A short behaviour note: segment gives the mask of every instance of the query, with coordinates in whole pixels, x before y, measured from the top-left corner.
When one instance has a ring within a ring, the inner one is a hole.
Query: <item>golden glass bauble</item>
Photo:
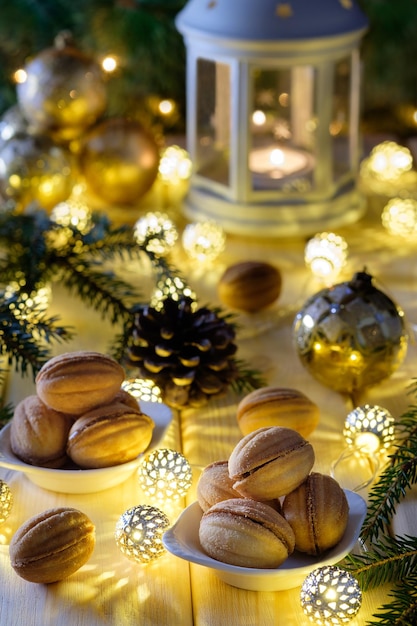
[[[372,277],[365,272],[358,272],[350,281],[337,284],[322,290],[310,298],[296,315],[293,329],[296,350],[302,363],[315,378],[325,385],[339,392],[351,394],[372,386],[389,377],[401,365],[407,352],[408,340],[404,315],[399,306],[388,296],[373,285]]]
[[[73,184],[73,173],[71,157],[65,148],[56,145],[48,138],[35,136],[23,133],[17,133],[0,147],[0,192],[4,199],[14,201],[18,210],[22,210],[30,203],[35,202],[42,208],[49,211],[57,204],[68,198],[71,192]]]
[[[55,140],[69,141],[79,136],[99,118],[107,107],[107,92],[101,67],[89,56],[80,51],[68,36],[60,35],[55,42],[55,46],[45,49],[27,63],[24,69],[27,76],[25,81],[17,84],[16,90],[18,103],[33,132],[51,134]]]
[[[99,124],[87,134],[80,152],[80,169],[85,178],[87,188],[108,204],[134,204],[151,188],[158,174],[159,158],[159,150],[155,140],[138,122],[120,118],[112,118]]]

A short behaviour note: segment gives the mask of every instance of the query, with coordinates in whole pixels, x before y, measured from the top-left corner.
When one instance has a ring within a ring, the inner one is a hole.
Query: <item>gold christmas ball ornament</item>
[[[114,118],[103,121],[95,127],[87,134],[80,151],[80,165],[81,171],[85,178],[87,187],[91,192],[108,204],[131,205],[138,201],[152,186],[158,174],[159,160],[160,156],[158,147],[155,140],[150,133],[141,126],[138,122],[121,118]]]
[[[71,157],[65,148],[55,145],[49,138],[36,136],[25,133],[17,133],[0,147],[0,192],[5,199],[15,201],[17,210],[23,210],[29,203],[34,202],[38,203],[40,207],[48,211],[61,202],[67,199],[71,193],[73,182],[73,171]]]
[[[28,62],[24,69],[26,73],[26,80],[17,84],[16,89],[18,104],[34,132],[53,134],[54,138],[69,141],[79,136],[103,114],[107,105],[107,92],[101,67],[95,60],[77,48],[69,34],[65,32],[58,35],[53,46],[42,51]]]
[[[321,383],[339,392],[351,394],[376,384],[390,376],[402,363],[406,355],[408,342],[404,313],[387,295],[374,286],[371,276],[365,272],[358,272],[350,281],[340,283],[324,289],[308,299],[302,309],[296,314],[293,331],[296,351],[303,365]]]

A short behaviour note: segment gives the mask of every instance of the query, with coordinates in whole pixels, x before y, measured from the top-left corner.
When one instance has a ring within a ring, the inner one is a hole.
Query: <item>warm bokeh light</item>
[[[19,84],[24,83],[27,79],[27,72],[22,68],[20,68],[14,72],[13,77],[15,83]]]
[[[385,206],[382,212],[381,217],[382,223],[384,227],[390,234],[408,237],[417,234],[417,200],[413,198],[392,198]]]
[[[117,59],[114,56],[110,55],[104,58],[101,63],[103,70],[108,73],[112,73],[113,72],[117,69],[118,65]]]
[[[334,233],[323,232],[316,235],[311,239],[307,243],[304,254],[306,264],[317,278],[330,279],[335,278],[346,264],[348,251],[348,246],[344,238]]]

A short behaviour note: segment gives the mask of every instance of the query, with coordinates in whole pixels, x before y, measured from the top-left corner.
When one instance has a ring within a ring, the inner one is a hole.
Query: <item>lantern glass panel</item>
[[[230,167],[229,163],[231,132],[230,95],[230,67],[226,64],[200,58],[197,63],[197,118],[196,170],[196,174],[221,185],[229,186]]]
[[[308,65],[295,67],[266,69],[255,68],[252,73],[253,97],[251,124],[252,147],[249,156],[249,168],[252,179],[252,187],[253,191],[270,190],[281,191],[286,194],[310,191],[314,184],[314,164],[316,160],[315,147],[316,139],[315,135],[317,114],[315,89],[316,79],[316,69]]]
[[[355,147],[351,139],[357,134],[351,132],[351,128],[352,124],[357,124],[356,120],[352,119],[355,113],[351,106],[352,57],[347,57],[338,62],[335,66],[333,92],[333,111],[329,130],[332,138],[333,154],[333,177],[336,182],[342,179],[356,168],[355,159]]]

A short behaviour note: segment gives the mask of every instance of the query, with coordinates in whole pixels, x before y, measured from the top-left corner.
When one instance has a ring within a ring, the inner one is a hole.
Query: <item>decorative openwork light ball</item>
[[[181,147],[173,145],[174,146],[169,146],[162,151],[159,166],[159,177],[163,180],[172,184],[177,184],[182,181],[187,180],[190,178],[192,167],[192,163],[188,152]]]
[[[146,250],[160,256],[165,256],[175,244],[178,237],[178,233],[174,224],[167,214],[158,212],[148,212],[146,215],[138,219],[134,226],[134,235],[137,241],[140,245],[144,245]]]
[[[192,484],[192,469],[187,459],[179,452],[169,449],[157,449],[147,455],[139,468],[138,475],[140,485],[146,495],[157,498],[159,500],[176,500],[186,495]]]
[[[417,200],[413,198],[393,198],[387,203],[382,212],[381,218],[384,228],[391,234],[406,237],[417,234]]]
[[[162,401],[160,388],[150,379],[133,378],[123,381],[122,386],[123,389],[139,401],[141,400],[145,402],[157,402],[161,403]]]
[[[319,626],[337,626],[348,623],[359,611],[362,600],[361,590],[355,578],[349,573],[335,566],[323,566],[310,573],[306,578],[302,586],[300,595],[301,605],[305,614],[311,622]]]
[[[29,292],[24,277],[20,277],[19,279],[10,283],[5,287],[4,294],[6,299],[10,298],[9,307],[13,311],[16,318],[25,319],[30,321],[33,316],[41,310],[46,310],[51,301],[52,295],[52,289],[50,284],[39,285],[37,288]]]
[[[201,262],[214,261],[220,254],[224,250],[226,238],[223,228],[213,221],[205,221],[187,225],[183,231],[182,240],[183,248],[190,258]]]
[[[403,174],[411,170],[413,162],[412,154],[408,148],[400,145],[393,141],[384,141],[373,148],[363,167],[366,168],[366,172],[378,179],[387,181],[394,180]]]
[[[334,233],[324,232],[316,235],[307,242],[304,255],[306,264],[315,276],[327,279],[336,277],[346,263],[348,251],[348,245],[344,238]]]
[[[51,220],[62,227],[70,227],[75,228],[82,233],[87,233],[91,229],[92,223],[92,216],[91,211],[85,200],[85,190],[83,185],[75,185],[68,199],[56,205],[51,212]]]
[[[115,534],[116,543],[123,554],[132,561],[143,563],[147,563],[160,557],[165,551],[162,541],[162,536],[164,532],[168,527],[170,523],[168,518],[162,511],[155,507],[148,505],[140,505],[126,510],[119,519],[116,525]]]
[[[163,275],[156,283],[150,302],[150,306],[158,310],[162,310],[164,301],[167,298],[171,298],[178,301],[183,297],[191,298],[194,301],[196,301],[196,294],[186,282],[179,275]]]
[[[9,517],[13,504],[13,495],[7,483],[0,479],[0,523],[2,523]]]
[[[343,434],[346,441],[349,446],[359,448],[371,453],[388,449],[394,440],[394,429],[395,420],[388,410],[377,405],[372,405],[366,404],[356,408],[348,414],[345,421]]]

